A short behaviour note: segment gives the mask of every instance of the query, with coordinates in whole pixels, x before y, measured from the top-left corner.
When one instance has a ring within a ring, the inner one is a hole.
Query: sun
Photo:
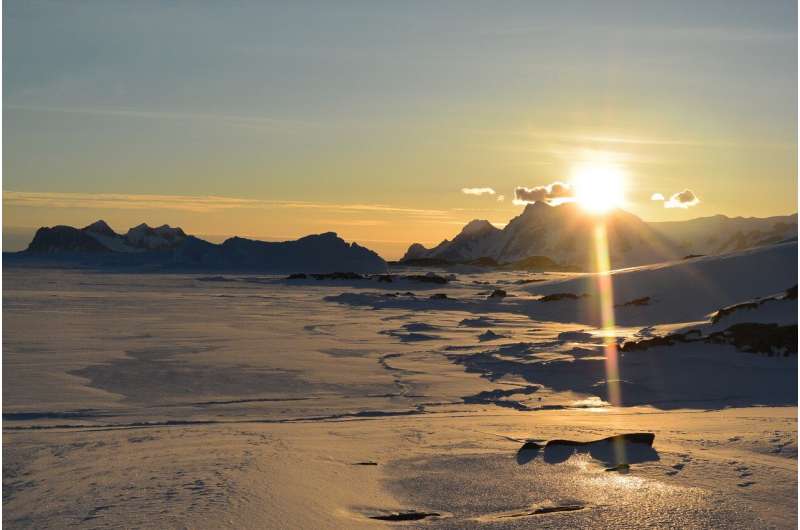
[[[612,164],[604,163],[586,163],[576,167],[572,173],[571,185],[574,191],[576,202],[584,209],[592,213],[601,214],[622,206],[624,202],[624,187],[625,175],[622,169]]]

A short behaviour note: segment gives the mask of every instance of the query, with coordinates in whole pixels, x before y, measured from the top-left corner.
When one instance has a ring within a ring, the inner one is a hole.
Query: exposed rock
[[[403,278],[405,279],[424,283],[443,284],[447,284],[449,280],[447,277],[441,276],[430,272],[424,275],[408,275]]]
[[[772,302],[778,300],[797,300],[797,285],[789,288],[782,295],[764,298],[747,302],[745,302],[729,306],[719,309],[712,317],[711,321],[716,324],[725,317],[742,310],[750,310],[758,308],[766,303]]]
[[[63,226],[43,227],[38,229],[32,241],[27,248],[27,252],[32,253],[45,253],[50,254],[66,252],[86,252],[93,253],[110,252],[110,249],[103,245],[94,238],[82,231],[73,227]]]
[[[490,330],[488,330],[482,334],[478,336],[479,342],[483,342],[500,339],[501,338],[506,338],[503,335],[497,334]]]
[[[416,521],[425,519],[431,517],[439,517],[440,513],[430,512],[422,512],[411,510],[408,511],[398,512],[369,516],[370,519],[385,521],[393,521],[397,522],[402,521]]]
[[[658,454],[652,447],[655,437],[654,433],[626,433],[588,442],[571,440],[551,440],[543,444],[532,440],[526,441],[517,453],[517,462],[523,464],[532,460],[542,453],[545,462],[552,464],[564,462],[577,453],[588,453],[592,458],[613,466],[623,465],[659,460]],[[618,452],[619,447],[624,447],[624,452]],[[620,454],[624,455],[624,461],[619,459]]]
[[[706,341],[712,343],[730,344],[742,351],[772,355],[779,355],[788,356],[792,354],[797,354],[798,336],[798,325],[780,326],[776,324],[754,323],[740,323],[733,325],[721,332],[716,332],[709,335]]]
[[[702,335],[701,330],[693,329],[683,333],[675,333],[664,336],[655,336],[651,338],[647,338],[637,341],[626,341],[619,350],[623,352],[642,351],[655,347],[664,346],[671,346],[678,342],[692,342],[702,339]]]
[[[588,332],[580,331],[565,331],[567,332],[562,332],[557,336],[557,340],[564,342],[576,342],[583,343],[598,342],[602,342],[602,337],[597,337]]]
[[[649,305],[650,300],[651,302],[651,297],[647,296],[645,297],[639,298],[620,304],[619,304],[614,307],[644,306]]]
[[[576,295],[572,293],[552,293],[554,294],[545,295],[538,300],[541,302],[550,302],[564,300],[575,300],[589,296],[586,294],[580,295]]]
[[[723,308],[717,311],[713,316],[711,320],[712,323],[718,323],[721,319],[738,311],[742,310],[746,310],[757,309],[761,304],[761,302],[746,302]]]
[[[143,223],[131,229],[123,236],[114,232],[104,221],[98,221],[80,229],[68,226],[44,227],[39,229],[26,251],[15,253],[14,258],[22,262],[32,256],[39,260],[47,253],[49,259],[89,266],[99,265],[106,266],[143,267],[151,271],[160,269],[201,271],[234,270],[252,272],[290,272],[351,271],[367,273],[386,272],[386,262],[375,253],[354,243],[347,243],[332,232],[304,237],[294,241],[268,242],[233,237],[220,244],[214,244],[184,233],[181,228],[164,225],[153,228]],[[348,276],[340,276],[335,279],[356,279]]]
[[[624,342],[620,350],[624,352],[641,351],[660,346],[671,346],[679,342],[701,342],[713,344],[731,344],[741,351],[764,354],[789,356],[791,354],[797,354],[798,332],[796,324],[783,326],[772,323],[741,323],[732,325],[723,331],[714,332],[704,337],[699,329],[694,329],[684,333],[677,333],[635,341]]]
[[[332,273],[325,273],[311,274],[310,276],[316,280],[361,280],[365,279],[365,276],[354,272],[334,272]]]

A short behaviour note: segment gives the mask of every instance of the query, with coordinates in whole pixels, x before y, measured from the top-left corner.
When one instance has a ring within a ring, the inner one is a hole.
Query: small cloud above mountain
[[[496,191],[492,188],[488,187],[478,187],[474,188],[461,188],[462,193],[469,195],[495,195]]]
[[[574,199],[574,194],[570,185],[562,182],[557,181],[547,185],[530,188],[520,186],[515,189],[515,193],[514,204],[520,205],[530,203],[538,202],[557,203]]]
[[[664,203],[665,208],[679,208],[686,209],[700,203],[700,199],[696,196],[694,192],[688,189],[684,189],[683,191],[673,194],[668,201]]]
[[[664,208],[677,208],[686,209],[700,203],[700,200],[692,190],[684,189],[683,191],[675,193],[667,200],[663,194],[656,192],[651,195],[651,200],[663,202]]]

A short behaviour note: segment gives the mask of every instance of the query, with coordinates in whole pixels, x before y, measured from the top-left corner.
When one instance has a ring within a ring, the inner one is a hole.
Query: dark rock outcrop
[[[233,237],[220,244],[214,244],[187,234],[181,229],[164,225],[153,228],[143,223],[131,229],[124,235],[117,234],[103,221],[98,221],[80,229],[68,226],[41,227],[25,251],[11,255],[15,264],[23,264],[33,259],[58,265],[62,262],[71,266],[145,268],[149,270],[198,270],[205,271],[232,270],[246,272],[267,272],[328,273],[332,271],[352,271],[345,273],[333,273],[329,279],[355,279],[363,273],[380,273],[386,271],[386,262],[374,252],[355,243],[347,243],[332,232],[307,236],[294,241],[268,242]],[[427,278],[421,281],[445,283],[434,278]]]
[[[25,252],[40,254],[77,253],[83,252],[90,253],[96,253],[111,252],[111,250],[86,233],[82,230],[67,226],[60,225],[51,228],[47,227],[43,227],[38,229],[32,241]]]

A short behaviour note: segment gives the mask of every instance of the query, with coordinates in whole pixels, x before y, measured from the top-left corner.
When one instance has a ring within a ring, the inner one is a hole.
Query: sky
[[[624,173],[625,208],[649,221],[679,220],[711,215],[766,216],[797,211],[797,7],[796,1],[664,1],[350,2],[145,2],[8,0],[3,3],[3,249],[23,246],[35,226],[62,224],[82,226],[102,217],[119,232],[140,223],[180,225],[188,232],[218,240],[233,234],[279,240],[331,230],[395,259],[413,242],[431,244],[453,236],[469,220],[480,217],[501,226],[522,210],[519,191],[569,181],[578,168],[597,163]],[[672,199],[688,189],[695,201]]]

